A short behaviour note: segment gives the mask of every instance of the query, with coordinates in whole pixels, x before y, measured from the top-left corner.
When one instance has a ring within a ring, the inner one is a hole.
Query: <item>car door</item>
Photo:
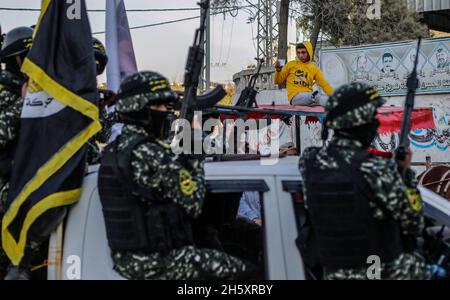
[[[300,252],[296,244],[296,240],[298,236],[298,227],[302,221],[301,218],[301,209],[303,209],[303,203],[300,202],[299,195],[301,191],[301,182],[298,176],[278,176],[276,180],[277,195],[280,215],[280,224],[282,235],[284,258],[286,267],[287,279],[293,279],[297,280],[301,279],[305,279],[305,270]]]
[[[254,191],[260,192],[261,196],[262,225],[264,264],[265,278],[271,280],[279,280],[288,279],[288,276],[285,258],[285,254],[282,229],[281,224],[280,206],[277,197],[277,191],[276,187],[275,176],[213,176],[207,179],[208,185],[208,193],[218,195],[249,192]]]

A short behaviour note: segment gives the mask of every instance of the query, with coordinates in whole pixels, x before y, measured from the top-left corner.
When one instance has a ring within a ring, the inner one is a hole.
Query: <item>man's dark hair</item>
[[[390,53],[388,52],[383,54],[382,58],[383,62],[385,58],[390,57],[393,59],[393,55]]]
[[[300,43],[296,45],[296,50],[301,49],[306,49],[306,46],[302,43]]]

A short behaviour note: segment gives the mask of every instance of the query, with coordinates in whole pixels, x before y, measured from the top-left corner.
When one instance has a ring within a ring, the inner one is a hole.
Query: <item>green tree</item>
[[[429,32],[427,26],[421,23],[421,17],[418,13],[408,10],[406,1],[392,0],[381,0],[381,14],[379,19],[369,19],[367,13],[371,4],[364,0],[292,0],[296,7],[296,10],[302,12],[297,19],[298,25],[309,36],[314,46],[316,43],[321,31],[325,40],[336,46],[351,45],[358,45],[390,42],[417,38],[419,35],[425,37],[429,36]]]
[[[321,32],[324,40],[335,46],[351,46],[389,42],[412,39],[419,36],[426,37],[430,35],[427,26],[421,22],[421,14],[408,10],[406,0],[381,0],[380,19],[368,19],[367,12],[372,4],[365,0],[280,0],[280,5],[278,58],[287,58],[287,31],[289,18],[296,18],[298,27],[302,30],[312,43],[315,50]],[[258,11],[258,0],[212,0],[212,7],[217,11],[229,11],[232,7],[247,6],[250,13],[249,22],[254,21]]]

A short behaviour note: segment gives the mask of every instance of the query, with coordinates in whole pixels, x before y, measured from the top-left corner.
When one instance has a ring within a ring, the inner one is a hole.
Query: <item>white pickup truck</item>
[[[297,196],[301,189],[301,179],[298,169],[298,157],[283,157],[274,166],[262,165],[259,160],[245,161],[210,162],[205,165],[205,170],[207,182],[207,191],[211,198],[220,195],[220,199],[227,199],[227,194],[233,195],[247,191],[260,191],[263,223],[262,228],[263,240],[262,249],[265,278],[271,280],[306,279],[306,275],[301,256],[295,242],[298,235],[297,227],[301,216],[298,207],[302,205]],[[47,278],[51,280],[60,279],[124,279],[114,271],[107,240],[101,205],[98,194],[97,179],[98,172],[94,169],[85,177],[80,201],[72,208],[64,225],[59,227],[57,231],[50,237]],[[445,225],[450,226],[450,202],[427,189],[421,188],[426,216],[432,220],[437,225]]]

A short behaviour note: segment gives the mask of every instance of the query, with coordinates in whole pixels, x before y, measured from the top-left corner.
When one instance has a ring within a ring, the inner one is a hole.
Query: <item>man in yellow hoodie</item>
[[[318,84],[329,97],[334,91],[331,85],[325,79],[322,72],[316,65],[312,63],[313,53],[311,43],[307,41],[296,45],[297,60],[291,61],[282,68],[277,60],[275,67],[276,70],[274,80],[275,84],[281,84],[286,81],[287,90],[289,102],[293,105],[316,105],[318,104],[324,106],[328,98],[327,96],[319,96],[317,91],[313,93],[313,87],[314,83]]]

